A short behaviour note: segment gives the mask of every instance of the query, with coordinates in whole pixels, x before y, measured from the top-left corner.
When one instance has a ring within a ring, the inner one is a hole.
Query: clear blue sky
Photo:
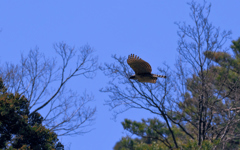
[[[40,51],[51,57],[56,55],[53,49],[53,43],[63,41],[70,45],[74,45],[80,47],[87,43],[92,46],[96,50],[95,54],[99,56],[99,64],[114,62],[110,55],[126,56],[132,53],[136,54],[151,64],[154,72],[165,62],[173,68],[177,54],[177,26],[173,24],[176,21],[190,21],[189,14],[189,6],[186,4],[187,0],[175,1],[171,0],[167,1],[159,0],[79,0],[64,1],[62,0],[40,1],[32,1],[28,0],[22,1],[1,1],[0,2],[0,35],[0,62],[3,63],[7,61],[18,64],[21,52],[26,53],[30,50],[38,46]],[[104,106],[104,100],[109,98],[107,94],[98,92],[100,88],[105,86],[108,80],[99,70],[96,77],[92,80],[81,77],[74,78],[67,86],[81,93],[84,89],[94,94],[95,100],[91,105],[97,107],[96,121],[92,127],[94,130],[84,135],[79,135],[72,137],[60,137],[61,142],[66,145],[71,144],[71,150],[111,150],[117,141],[128,132],[123,130],[121,123],[125,118],[137,120],[154,116],[142,110],[131,110],[118,116],[116,121],[111,120],[112,116],[108,106]],[[231,1],[213,1],[209,19],[213,24],[221,29],[232,30],[232,39],[235,40],[240,36],[240,21],[239,17],[240,11],[240,0],[233,0]],[[226,46],[230,46],[230,41],[228,41]]]

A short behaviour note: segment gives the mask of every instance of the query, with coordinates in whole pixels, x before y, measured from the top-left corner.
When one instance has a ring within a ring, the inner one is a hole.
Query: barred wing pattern
[[[152,71],[152,69],[150,65],[150,64],[140,58],[133,54],[131,54],[130,56],[129,54],[129,58],[128,56],[127,62],[132,69],[134,70],[135,74],[148,74],[149,72],[149,75]]]
[[[130,67],[134,70],[135,74],[136,75],[132,75],[129,79],[134,79],[139,81],[140,82],[156,83],[156,81],[158,77],[165,78],[167,77],[163,75],[151,74],[152,70],[151,66],[150,65],[150,64],[133,54],[132,54],[128,56],[127,62]]]

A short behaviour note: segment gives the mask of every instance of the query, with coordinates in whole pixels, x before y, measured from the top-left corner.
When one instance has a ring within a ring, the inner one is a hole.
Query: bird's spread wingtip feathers
[[[140,57],[134,54],[130,54],[128,57],[128,59],[132,59],[141,60],[141,58],[138,58]]]
[[[136,76],[133,78],[130,79],[138,79],[139,82],[143,82],[156,83],[157,77],[166,78],[166,76],[161,75],[151,74],[152,70],[151,66],[150,65],[150,64],[140,58],[139,57],[139,56],[132,54],[130,56],[129,54],[127,61],[128,65],[132,68],[137,76]]]

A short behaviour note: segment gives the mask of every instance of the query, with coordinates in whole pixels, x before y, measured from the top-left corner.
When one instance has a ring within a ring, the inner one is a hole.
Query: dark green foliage
[[[125,130],[129,131],[132,135],[137,135],[139,138],[124,137],[114,146],[114,150],[167,150],[172,149],[177,150],[188,150],[199,149],[199,147],[197,141],[191,139],[183,133],[179,127],[178,129],[175,125],[173,128],[174,134],[176,135],[179,148],[175,148],[171,147],[171,148],[166,143],[167,141],[170,145],[174,146],[173,140],[171,138],[170,133],[168,129],[165,124],[156,118],[153,119],[143,120],[141,122],[133,121],[126,119],[125,120],[122,124]],[[212,149],[214,145],[216,145],[218,141],[213,142],[209,140],[204,140],[201,146],[201,149],[210,150]],[[186,126],[187,128],[191,128],[191,126],[187,125]]]
[[[150,119],[146,120],[142,119],[142,121],[140,122],[133,121],[126,119],[125,120],[122,124],[124,128],[124,129],[137,136],[142,138],[140,141],[145,144],[150,145],[158,143],[160,143],[161,147],[166,149],[173,148],[174,146],[173,140],[170,132],[167,127],[166,123],[160,121],[159,119],[155,118],[154,119]],[[173,126],[172,129],[174,133],[176,136],[177,141],[180,145],[181,142],[179,141],[181,138],[181,141],[187,141],[187,138],[184,133],[180,129],[175,126]],[[139,143],[135,138],[134,142],[130,142],[132,143],[136,142]],[[131,141],[129,138],[128,141]]]
[[[220,144],[221,145],[225,144],[225,147],[233,149],[238,149],[240,144],[239,139],[240,137],[238,136],[240,132],[240,124],[238,120],[240,119],[239,113],[240,107],[239,97],[240,97],[239,91],[240,87],[240,37],[239,39],[235,41],[233,39],[231,47],[233,54],[233,55],[230,54],[226,52],[211,52],[207,51],[204,53],[207,58],[213,61],[219,65],[213,69],[218,70],[219,73],[216,78],[217,79],[215,80],[219,82],[224,79],[226,81],[222,89],[221,87],[221,90],[217,84],[216,88],[220,91],[221,91],[221,96],[224,97],[225,110],[229,110],[231,115],[234,116],[234,120],[237,120],[231,123],[232,127],[227,130],[227,132],[231,133],[225,137],[229,139],[226,143]],[[221,119],[222,120],[220,117],[219,120]]]
[[[132,139],[129,137],[123,137],[119,142],[118,141],[114,147],[114,150],[121,150],[128,149],[132,150],[134,148],[134,144],[137,143],[141,142],[140,141],[139,139]]]
[[[240,72],[240,37],[238,40],[234,41],[234,40],[232,41],[233,45],[231,45],[231,48],[233,52],[233,56],[226,52],[219,52],[207,51],[204,53],[206,57],[214,61],[218,64],[224,68],[221,69],[230,69],[232,71],[237,73],[238,75]]]
[[[146,120],[142,119],[142,122],[130,121],[132,120],[125,119],[125,122],[122,122],[124,129],[136,135],[144,138],[144,142],[148,144],[149,144],[153,141],[161,140],[163,141],[169,137],[170,133],[165,123],[159,121],[158,119],[154,118],[155,119],[150,119]]]
[[[56,146],[56,150],[64,150],[64,145],[62,145],[59,141]]]
[[[42,116],[38,113],[34,113],[30,115],[29,108],[28,110],[29,105],[29,101],[25,97],[18,94],[7,93],[2,81],[0,77],[0,92],[1,90],[0,97],[0,148],[6,148],[13,149],[11,148],[30,149],[38,150],[45,149],[54,149],[58,147],[63,149],[63,144],[62,146],[60,142],[57,144],[58,139],[56,134],[43,126],[42,125]]]
[[[39,113],[35,112],[36,113],[31,113],[28,118],[30,119],[28,119],[29,125],[31,125],[32,126],[36,124],[41,124],[43,120],[43,118]]]
[[[13,133],[14,135],[18,134],[22,127],[24,127],[28,126],[27,123],[27,118],[26,114],[30,113],[29,112],[27,108],[28,102],[22,95],[22,97],[18,97],[20,96],[16,94],[16,95],[5,93],[4,93],[0,95],[0,131],[1,135],[0,140],[0,147],[3,148],[5,147],[7,141],[10,141]],[[2,81],[0,81],[1,83],[2,85]]]

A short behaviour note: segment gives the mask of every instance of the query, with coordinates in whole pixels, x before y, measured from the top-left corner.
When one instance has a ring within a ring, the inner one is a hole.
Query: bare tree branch
[[[60,57],[62,62],[62,66],[57,66],[58,64],[56,58],[50,59],[46,58],[44,54],[40,53],[38,48],[32,49],[26,57],[22,55],[20,65],[17,65],[6,63],[0,73],[9,91],[14,93],[17,92],[22,94],[29,98],[31,114],[38,112],[43,108],[48,111],[44,117],[43,123],[50,129],[61,135],[81,134],[88,131],[83,129],[92,124],[96,110],[96,108],[92,108],[88,106],[93,99],[93,97],[85,92],[80,96],[74,92],[66,89],[66,83],[77,76],[83,76],[87,78],[93,78],[98,67],[97,62],[97,57],[93,57],[93,50],[88,44],[78,49],[71,47],[63,42],[61,42],[53,45],[56,52]],[[73,67],[75,61],[75,67]]]

